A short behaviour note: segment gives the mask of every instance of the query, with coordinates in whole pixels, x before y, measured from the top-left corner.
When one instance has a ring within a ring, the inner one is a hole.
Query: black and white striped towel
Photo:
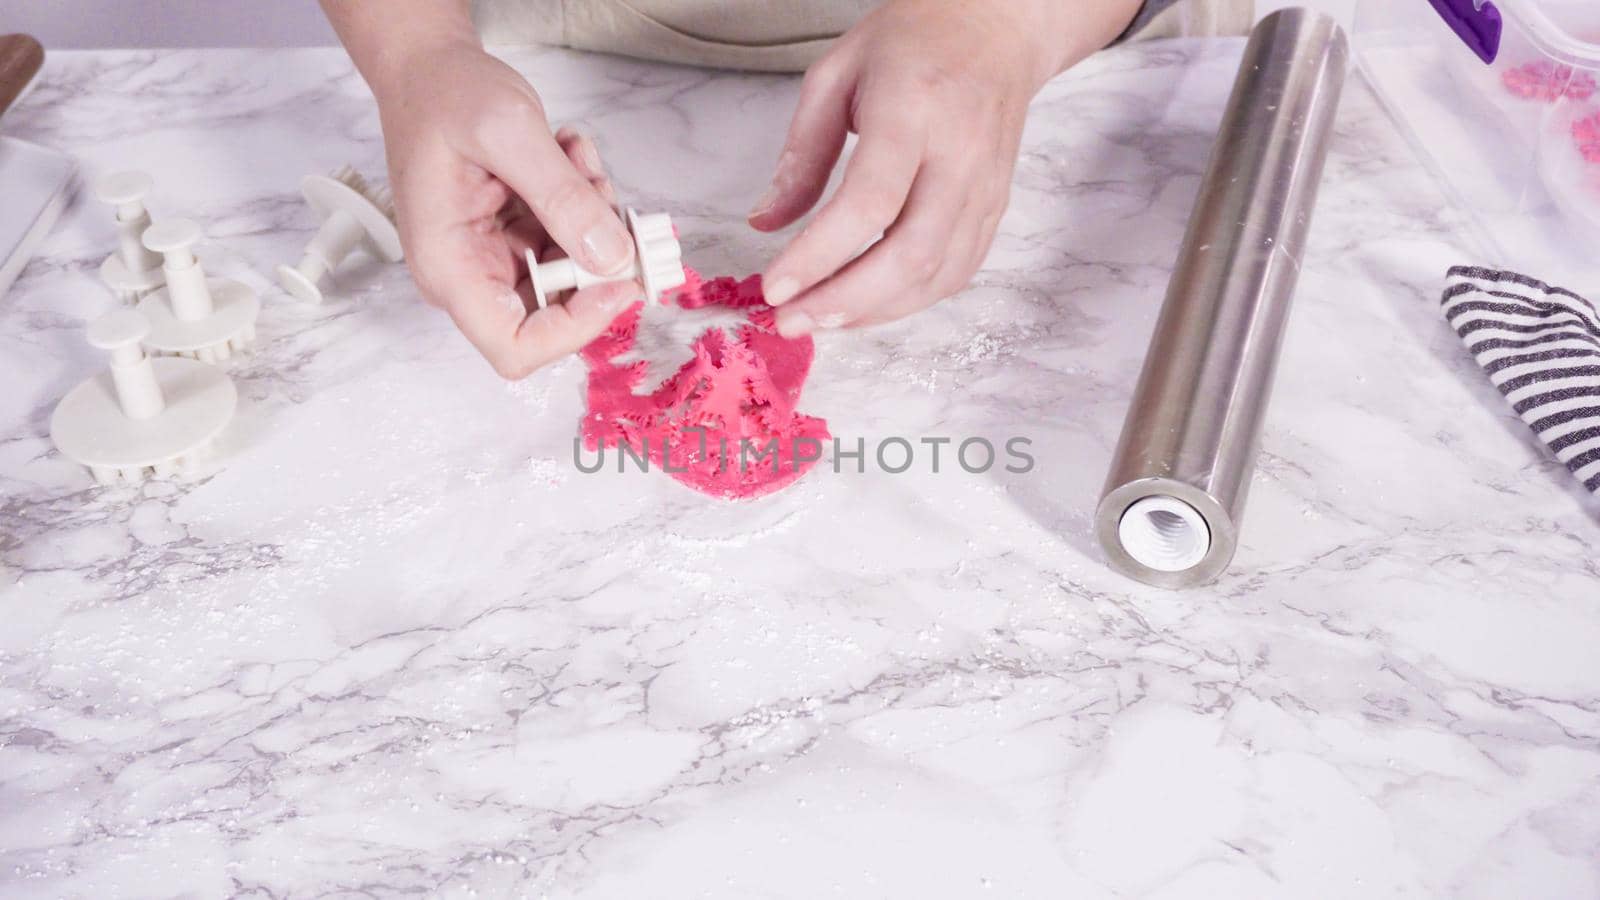
[[[1513,272],[1466,266],[1452,268],[1442,302],[1444,315],[1508,402],[1537,435],[1589,490],[1600,493],[1600,311],[1583,296]]]

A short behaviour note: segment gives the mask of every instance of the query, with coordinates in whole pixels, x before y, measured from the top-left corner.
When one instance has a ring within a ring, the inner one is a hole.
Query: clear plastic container
[[[1359,67],[1398,124],[1477,227],[1484,264],[1505,266],[1576,289],[1600,292],[1600,0],[1360,0],[1357,10],[1353,40]]]

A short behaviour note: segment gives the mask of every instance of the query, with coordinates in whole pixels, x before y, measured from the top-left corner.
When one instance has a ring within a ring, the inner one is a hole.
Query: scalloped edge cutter
[[[151,358],[141,347],[152,325],[140,311],[121,307],[94,321],[88,329],[88,343],[111,354],[109,370],[79,384],[60,401],[51,418],[50,437],[62,454],[87,468],[95,481],[103,485],[140,482],[149,477],[168,477],[190,473],[195,462],[208,454],[216,438],[236,414],[237,392],[231,378],[215,367],[189,359]]]
[[[396,224],[392,196],[388,189],[373,186],[350,166],[345,166],[330,176],[308,175],[301,183],[302,192],[308,204],[324,222],[306,248],[297,266],[279,265],[275,270],[280,285],[293,297],[309,303],[320,304],[325,299],[319,283],[327,273],[337,268],[350,253],[359,248],[375,257],[391,263],[403,260],[404,254]]]
[[[665,292],[686,283],[680,244],[668,213],[642,215],[630,208],[625,211],[625,220],[634,239],[636,252],[627,267],[613,275],[598,275],[581,267],[568,257],[539,263],[531,248],[524,252],[538,308],[546,308],[552,295],[597,284],[637,279],[642,283],[648,300],[654,302]]]
[[[145,297],[137,307],[148,319],[151,326],[143,344],[157,354],[186,357],[209,363],[221,362],[254,342],[260,305],[256,292],[241,282],[223,278],[208,278],[192,249],[201,237],[201,228],[191,220],[180,219],[157,223],[144,232],[143,241],[147,248],[162,255],[166,286]]]

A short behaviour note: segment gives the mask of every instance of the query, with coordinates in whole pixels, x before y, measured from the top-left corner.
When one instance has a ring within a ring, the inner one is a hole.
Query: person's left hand
[[[1079,8],[1080,19],[1070,27],[1063,14],[1075,5],[1055,0],[891,0],[864,18],[806,73],[799,102],[771,188],[749,217],[754,228],[770,232],[792,223],[818,202],[850,131],[860,136],[836,193],[763,273],[764,293],[778,310],[778,331],[791,338],[822,328],[872,324],[906,316],[962,289],[981,265],[1005,209],[1028,104],[1041,85],[1072,61],[1113,38],[1134,14],[1137,0],[1095,0],[1104,23]],[[881,232],[882,240],[855,256]]]

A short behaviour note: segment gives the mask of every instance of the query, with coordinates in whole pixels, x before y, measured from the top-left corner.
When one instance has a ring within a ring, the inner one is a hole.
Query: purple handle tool
[[[1449,26],[1484,63],[1492,64],[1498,56],[1503,28],[1503,20],[1500,12],[1493,2],[1482,2],[1481,6],[1474,0],[1429,0],[1429,2]]]

